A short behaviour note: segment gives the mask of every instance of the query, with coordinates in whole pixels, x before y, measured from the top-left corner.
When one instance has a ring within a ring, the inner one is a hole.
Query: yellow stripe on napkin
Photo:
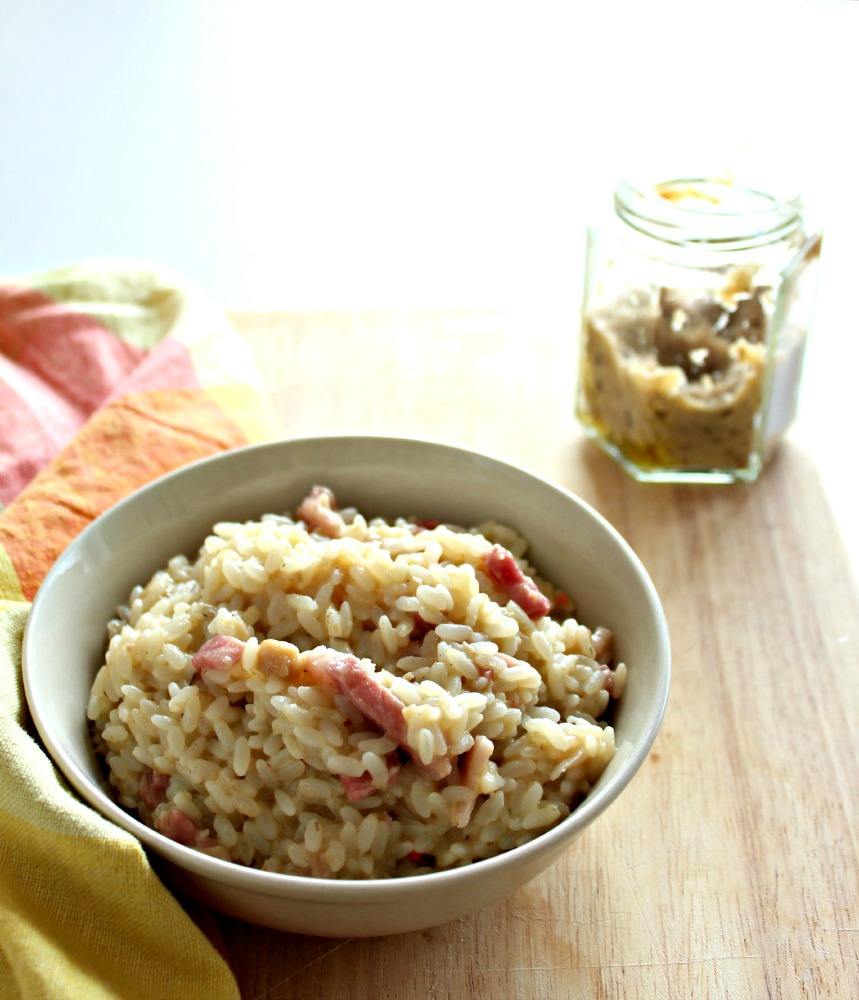
[[[229,968],[153,874],[140,844],[110,823],[98,817],[71,795],[39,746],[18,726],[0,715],[0,743],[5,761],[14,760],[15,766],[0,785],[0,951],[22,998],[148,1000],[162,996],[191,1000],[235,1000],[239,993]],[[69,906],[69,893],[74,893],[74,906]]]

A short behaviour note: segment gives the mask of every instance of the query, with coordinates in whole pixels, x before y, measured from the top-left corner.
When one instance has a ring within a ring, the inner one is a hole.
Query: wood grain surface
[[[473,446],[551,478],[589,501],[617,527],[641,557],[663,600],[672,637],[673,671],[669,709],[653,751],[631,786],[550,871],[494,908],[425,932],[382,939],[324,939],[274,932],[216,916],[230,964],[247,999],[304,998],[341,1000],[589,997],[637,1000],[707,998],[851,998],[859,996],[859,883],[856,839],[859,604],[853,571],[817,460],[798,436],[789,436],[757,484],[731,486],[661,486],[636,484],[584,438],[572,415],[576,336],[564,322],[537,314],[239,314],[232,319],[257,359],[286,437],[350,430],[420,436]]]

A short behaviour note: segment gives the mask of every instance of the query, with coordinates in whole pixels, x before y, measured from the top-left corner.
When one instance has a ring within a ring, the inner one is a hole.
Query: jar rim
[[[756,186],[743,184],[727,179],[691,176],[645,183],[623,179],[615,190],[614,200],[616,214],[628,225],[646,235],[664,242],[680,246],[690,245],[709,250],[736,250],[779,242],[794,233],[802,224],[802,199],[799,194],[777,195]]]

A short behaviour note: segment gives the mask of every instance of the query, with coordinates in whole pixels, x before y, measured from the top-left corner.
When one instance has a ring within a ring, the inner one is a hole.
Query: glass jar
[[[588,229],[576,413],[587,433],[637,479],[651,481],[752,481],[757,477],[795,415],[799,384],[817,277],[821,235],[806,232],[801,197],[782,198],[726,180],[686,178],[645,185],[622,182],[615,193],[613,218],[604,226]]]

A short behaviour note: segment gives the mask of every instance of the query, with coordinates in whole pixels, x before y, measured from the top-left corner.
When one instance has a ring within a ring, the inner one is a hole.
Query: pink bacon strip
[[[494,749],[494,745],[490,739],[482,735],[478,735],[472,748],[461,756],[459,765],[460,775],[463,784],[478,793],[480,780],[486,771]]]
[[[549,613],[553,603],[539,589],[532,579],[524,574],[514,556],[506,549],[496,544],[482,556],[482,566],[487,574],[508,596],[512,600],[519,605],[528,617],[535,620]]]
[[[379,791],[385,791],[394,784],[401,768],[399,763],[391,756],[385,759],[388,770],[385,787],[381,789],[377,788],[370,773],[366,772],[356,777],[344,775],[340,775],[339,779],[349,800],[354,803],[362,800],[375,794]]]
[[[155,825],[158,831],[173,841],[186,846],[194,846],[197,841],[199,830],[192,820],[183,812],[174,806],[158,816],[155,821]]]
[[[198,676],[209,670],[215,671],[228,670],[237,663],[241,661],[245,647],[245,643],[238,639],[228,636],[216,635],[204,643],[194,654],[191,661],[194,671]]]
[[[362,714],[381,728],[383,732],[407,752],[420,769],[436,780],[446,777],[452,770],[451,760],[446,756],[436,757],[427,764],[423,763],[407,741],[407,724],[404,716],[405,704],[386,687],[369,671],[365,669],[356,656],[320,647],[306,654],[312,667],[330,681],[339,693],[348,699]]]
[[[314,485],[297,509],[296,514],[297,519],[303,520],[309,531],[314,531],[327,537],[335,538],[341,535],[344,524],[343,518],[337,509],[337,504],[333,491],[324,486]]]
[[[141,775],[139,783],[139,796],[143,803],[152,811],[164,800],[166,791],[170,781],[169,775],[163,774],[147,767]]]

